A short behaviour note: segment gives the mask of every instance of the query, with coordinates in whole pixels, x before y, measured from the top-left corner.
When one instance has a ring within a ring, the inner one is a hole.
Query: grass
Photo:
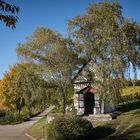
[[[101,122],[95,123],[93,124],[94,128],[93,129],[92,136],[91,140],[113,140],[140,140],[140,102],[133,102],[135,103],[124,104],[119,106],[118,109],[119,110],[123,112],[123,113],[113,120],[108,122]],[[40,140],[43,135],[43,126],[44,126],[46,122],[46,118],[42,118],[44,119],[39,120],[33,127],[29,129],[28,133],[33,136]]]
[[[46,121],[46,117],[45,117],[41,119],[36,123],[28,130],[28,134],[29,134],[34,137],[40,140],[44,135],[44,131],[43,133],[44,129],[44,127],[47,122]]]
[[[136,140],[140,140],[140,102],[135,102],[137,103],[134,103],[122,105],[119,108],[119,110],[123,111],[123,113],[115,119],[109,122],[99,123],[95,124],[95,128],[93,130],[93,134],[95,139],[98,140],[102,139],[103,140]]]

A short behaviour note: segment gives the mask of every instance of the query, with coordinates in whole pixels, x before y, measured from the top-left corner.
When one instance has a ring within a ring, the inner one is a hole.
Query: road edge
[[[33,140],[37,140],[37,139],[27,133],[25,133],[26,136]]]

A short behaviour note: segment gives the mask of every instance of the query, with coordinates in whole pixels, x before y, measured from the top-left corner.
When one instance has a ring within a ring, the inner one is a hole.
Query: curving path
[[[30,138],[25,135],[26,131],[35,123],[40,119],[49,113],[54,107],[55,106],[52,106],[48,108],[47,109],[37,116],[30,119],[29,121],[21,123],[22,124],[10,125],[0,125],[0,140],[31,140]]]

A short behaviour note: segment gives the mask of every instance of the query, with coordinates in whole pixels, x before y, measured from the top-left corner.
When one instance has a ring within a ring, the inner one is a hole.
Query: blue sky
[[[57,31],[63,35],[66,36],[66,28],[68,20],[72,19],[72,18],[85,12],[86,8],[88,7],[90,3],[95,2],[99,2],[99,0],[13,0],[15,1],[9,0],[4,0],[7,2],[12,2],[12,3],[17,5],[20,7],[19,20],[16,29],[13,30],[7,27],[1,22],[0,23],[0,79],[2,79],[3,75],[6,71],[8,71],[9,67],[18,61],[17,58],[15,50],[17,43],[24,42],[26,37],[31,36],[33,32],[34,32],[36,28],[41,26],[50,28],[56,31]],[[119,0],[119,2],[123,8],[123,13],[125,17],[131,17],[140,24],[140,7],[139,9],[140,4],[140,0]],[[140,72],[138,72],[138,77],[140,80]]]

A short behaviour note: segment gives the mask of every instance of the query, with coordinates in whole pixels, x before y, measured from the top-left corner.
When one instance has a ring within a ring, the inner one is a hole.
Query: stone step
[[[90,122],[94,122],[97,121],[95,122],[100,121],[98,122],[104,121],[108,121],[112,120],[112,116],[109,114],[94,114],[96,115],[91,115],[84,117],[86,119],[90,121]]]

